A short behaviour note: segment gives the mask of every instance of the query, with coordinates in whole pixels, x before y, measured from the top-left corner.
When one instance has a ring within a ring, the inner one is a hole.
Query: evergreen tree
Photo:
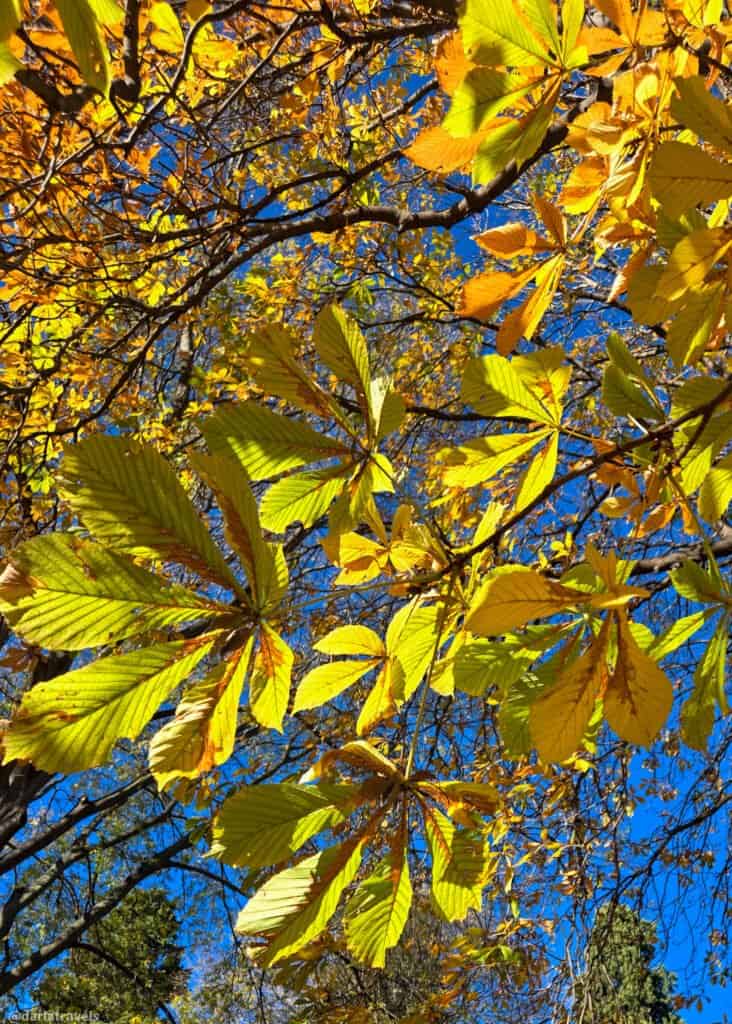
[[[73,949],[64,964],[47,971],[33,994],[40,1009],[67,1013],[78,1012],[82,1021],[89,1014],[94,1019],[117,1024],[150,1024],[170,1017],[161,1014],[162,1007],[182,986],[186,976],[181,965],[182,949],[176,942],[179,927],[174,904],[161,888],[133,891],[102,923],[88,933],[80,946]]]
[[[576,988],[573,1017],[576,1024],[682,1024],[682,1018],[675,1012],[672,991],[676,979],[664,966],[654,966],[657,940],[656,927],[652,922],[643,919],[631,908],[621,904],[604,906],[598,911],[586,953],[586,969]]]

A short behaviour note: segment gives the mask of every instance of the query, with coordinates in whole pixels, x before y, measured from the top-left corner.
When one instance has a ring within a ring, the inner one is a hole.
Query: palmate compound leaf
[[[201,430],[213,455],[231,455],[242,465],[252,480],[265,479],[304,465],[347,456],[350,450],[341,442],[317,432],[300,420],[274,413],[265,406],[252,401],[239,403],[225,403],[218,408],[215,413],[203,422]]]
[[[4,735],[5,763],[14,759],[30,760],[36,767],[49,772],[75,772],[104,763],[117,739],[137,737],[159,706],[175,688],[190,676],[196,667],[222,637],[222,633],[211,633],[194,640],[172,641],[118,655],[111,655],[45,683],[38,684],[25,694],[21,706]]]
[[[0,609],[10,625],[28,642],[58,650],[79,650],[111,643],[152,630],[196,620],[230,616],[231,608],[199,596],[178,585],[165,583],[125,557],[114,553],[101,545],[70,534],[50,534],[37,537],[19,546],[10,556],[8,565],[0,578]]]
[[[409,872],[406,843],[395,843],[389,855],[378,864],[370,876],[363,880],[344,908],[345,933],[348,949],[357,961],[370,967],[384,968],[386,959],[386,952],[398,943],[407,920],[413,893]]]
[[[273,783],[247,786],[226,800],[215,817],[210,855],[237,867],[258,868],[282,862],[298,851],[310,838],[325,830],[341,824],[366,797],[360,785],[320,783],[316,785],[303,785],[292,783]]]
[[[66,448],[61,470],[60,489],[86,527],[95,537],[119,550],[138,556],[179,563],[193,570],[204,578],[238,591],[239,585],[179,481],[173,468],[154,448],[120,436],[95,436]]]
[[[366,840],[365,834],[347,840],[343,843],[312,855],[273,876],[251,898],[237,919],[236,930],[241,934],[260,935],[268,940],[258,960],[264,966],[269,966],[299,950],[324,930],[335,912],[344,889],[353,881],[359,869]]]
[[[183,696],[176,710],[175,717],[151,739],[149,752],[150,769],[161,791],[177,778],[195,778],[228,760],[234,747],[239,702],[249,664],[253,640],[251,636],[241,647],[213,669],[204,679],[190,687]]]
[[[489,868],[489,856],[486,840],[475,831],[456,828],[450,819],[435,809],[423,805],[423,812],[432,862],[432,877],[431,896],[436,909],[446,921],[456,921],[464,919],[470,909],[480,910],[482,903],[482,895]]]

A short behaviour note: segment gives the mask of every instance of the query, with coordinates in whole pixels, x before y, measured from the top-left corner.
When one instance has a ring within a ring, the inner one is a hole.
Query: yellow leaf
[[[544,252],[553,248],[553,244],[540,236],[534,231],[520,222],[511,222],[482,233],[473,240],[482,248],[494,255],[504,259],[509,259],[519,256]]]
[[[578,749],[585,733],[607,674],[606,653],[608,630],[606,625],[598,637],[582,655],[561,671],[555,683],[538,697],[530,707],[529,716],[530,735],[543,762],[564,761]]]
[[[678,77],[674,81],[679,96],[672,99],[670,109],[674,118],[717,147],[732,153],[732,114],[727,104],[709,92],[704,78],[699,75],[688,78]]]
[[[560,201],[567,213],[574,214],[585,213],[591,209],[599,199],[608,178],[608,170],[606,160],[602,155],[592,155],[576,165],[565,182],[560,195]]]
[[[300,683],[296,692],[293,709],[293,714],[299,711],[320,707],[352,685],[379,663],[380,659],[371,659],[363,661],[336,661],[318,666],[306,674]]]
[[[400,665],[392,658],[385,661],[373,687],[363,705],[357,721],[356,729],[358,736],[363,736],[370,731],[381,721],[392,716],[397,710],[397,691],[403,691],[403,672]]]
[[[653,660],[640,649],[632,634],[625,614],[621,612],[617,615],[618,625],[618,652],[614,671],[609,680],[604,698],[604,710],[608,723],[620,738],[640,746],[650,746],[667,719],[671,709],[674,694],[669,679]]]
[[[547,309],[550,305],[557,289],[565,261],[564,255],[560,254],[544,262],[535,272],[535,289],[523,303],[504,318],[496,339],[496,346],[499,354],[505,356],[511,353],[521,338],[531,339]]]
[[[151,41],[155,47],[164,52],[178,54],[183,47],[184,37],[179,20],[171,5],[162,1],[151,4],[149,15],[150,22],[155,26],[150,36]]]
[[[380,637],[371,629],[362,625],[345,625],[337,627],[313,645],[315,650],[328,655],[362,655],[379,658],[385,656],[386,650]]]
[[[195,778],[214,767],[227,761],[233,750],[237,721],[237,710],[249,662],[253,640],[250,636],[244,645],[202,680],[185,693],[176,710],[174,719],[163,727],[151,740],[149,754],[150,769],[162,791],[176,778]]]
[[[341,534],[329,535],[321,541],[324,551],[332,563],[343,569],[334,581],[336,585],[353,585],[368,581],[380,575],[383,570],[383,561],[386,557],[386,550],[383,546],[368,538],[352,532]]]
[[[732,195],[732,164],[722,163],[698,147],[676,141],[664,142],[655,152],[647,176],[654,196],[663,206],[667,214],[673,218],[698,205],[705,205]]]
[[[534,198],[534,203],[541,219],[553,239],[552,247],[564,248],[567,241],[567,228],[566,221],[560,209],[554,204],[538,193]]]
[[[513,571],[505,572],[492,578],[481,588],[471,605],[465,624],[474,633],[487,636],[498,636],[524,626],[533,619],[551,616],[562,610],[573,608],[587,601],[589,595],[567,587],[548,579],[533,571],[519,568]]]
[[[556,469],[557,462],[559,434],[555,431],[548,442],[536,455],[529,466],[522,480],[516,500],[516,512],[520,511],[530,505],[537,498],[553,479]]]
[[[532,266],[515,273],[500,271],[494,271],[481,274],[469,280],[464,286],[460,303],[460,313],[484,320],[489,319],[506,300],[517,295],[536,273],[536,268]]]
[[[470,70],[476,66],[465,56],[460,32],[455,32],[441,39],[437,46],[434,64],[436,73],[441,89],[448,95],[452,95]]]
[[[466,444],[446,451],[442,476],[444,484],[449,487],[471,487],[488,481],[503,469],[523,459],[538,443],[546,438],[548,434],[546,428],[526,434],[491,435],[466,442]]]
[[[715,522],[725,515],[732,499],[732,454],[730,454],[713,467],[702,483],[699,495],[699,512],[707,522]]]
[[[259,645],[255,657],[250,680],[250,693],[249,698],[251,711],[257,722],[264,727],[282,731],[282,724],[288,701],[293,660],[293,652],[278,633],[267,623],[263,621],[259,635]]]
[[[707,229],[703,228],[692,232],[680,240],[672,251],[668,264],[657,284],[655,294],[659,298],[672,301],[678,298],[686,292],[699,286],[713,267],[728,251],[732,245],[732,239],[728,230],[724,228]]]
[[[445,174],[465,167],[472,161],[485,135],[485,131],[463,138],[455,138],[440,126],[423,130],[404,152],[407,157],[418,166],[430,171]]]

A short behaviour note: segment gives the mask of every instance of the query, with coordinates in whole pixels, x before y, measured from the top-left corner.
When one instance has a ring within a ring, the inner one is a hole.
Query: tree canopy
[[[183,938],[194,990],[198,957],[250,972],[240,1020],[342,1020],[450,1021],[489,1001],[493,1021],[566,1019],[597,907],[621,901],[669,936],[695,937],[675,1010],[729,980],[729,724],[726,679],[732,606],[732,375],[731,371],[732,21],[724,0],[394,0],[176,1],[0,0],[0,333],[3,755],[0,779],[2,997],[18,1009],[153,882],[190,910]],[[161,1019],[196,1019],[190,996],[156,989]],[[406,986],[410,951],[421,960],[422,993]]]

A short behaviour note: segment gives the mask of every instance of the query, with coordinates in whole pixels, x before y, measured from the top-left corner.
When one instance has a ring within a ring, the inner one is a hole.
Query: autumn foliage
[[[732,378],[730,374],[732,138],[731,20],[721,0],[466,0],[465,4],[296,3],[277,5],[80,0],[0,1],[2,424],[4,464],[0,610],[9,629],[4,667],[34,685],[16,688],[2,739],[5,763],[30,773],[73,775],[143,750],[158,790],[191,809],[190,843],[203,855],[239,870],[245,896],[237,924],[259,966],[315,962],[337,948],[365,966],[381,968],[428,892],[433,913],[466,929],[489,900],[507,907],[489,947],[511,953],[540,918],[532,886],[514,900],[512,880],[585,841],[525,840],[533,800],[567,810],[586,777],[614,787],[637,748],[714,761],[728,733],[725,687],[732,595],[728,510],[732,494]],[[487,938],[451,954],[449,975],[458,992]],[[5,968],[4,992],[39,968],[38,959]],[[586,884],[573,866],[562,879],[564,897],[580,899]],[[49,651],[64,654],[60,672],[37,674]],[[521,984],[547,967],[526,955]],[[600,850],[603,824],[586,849]]]

